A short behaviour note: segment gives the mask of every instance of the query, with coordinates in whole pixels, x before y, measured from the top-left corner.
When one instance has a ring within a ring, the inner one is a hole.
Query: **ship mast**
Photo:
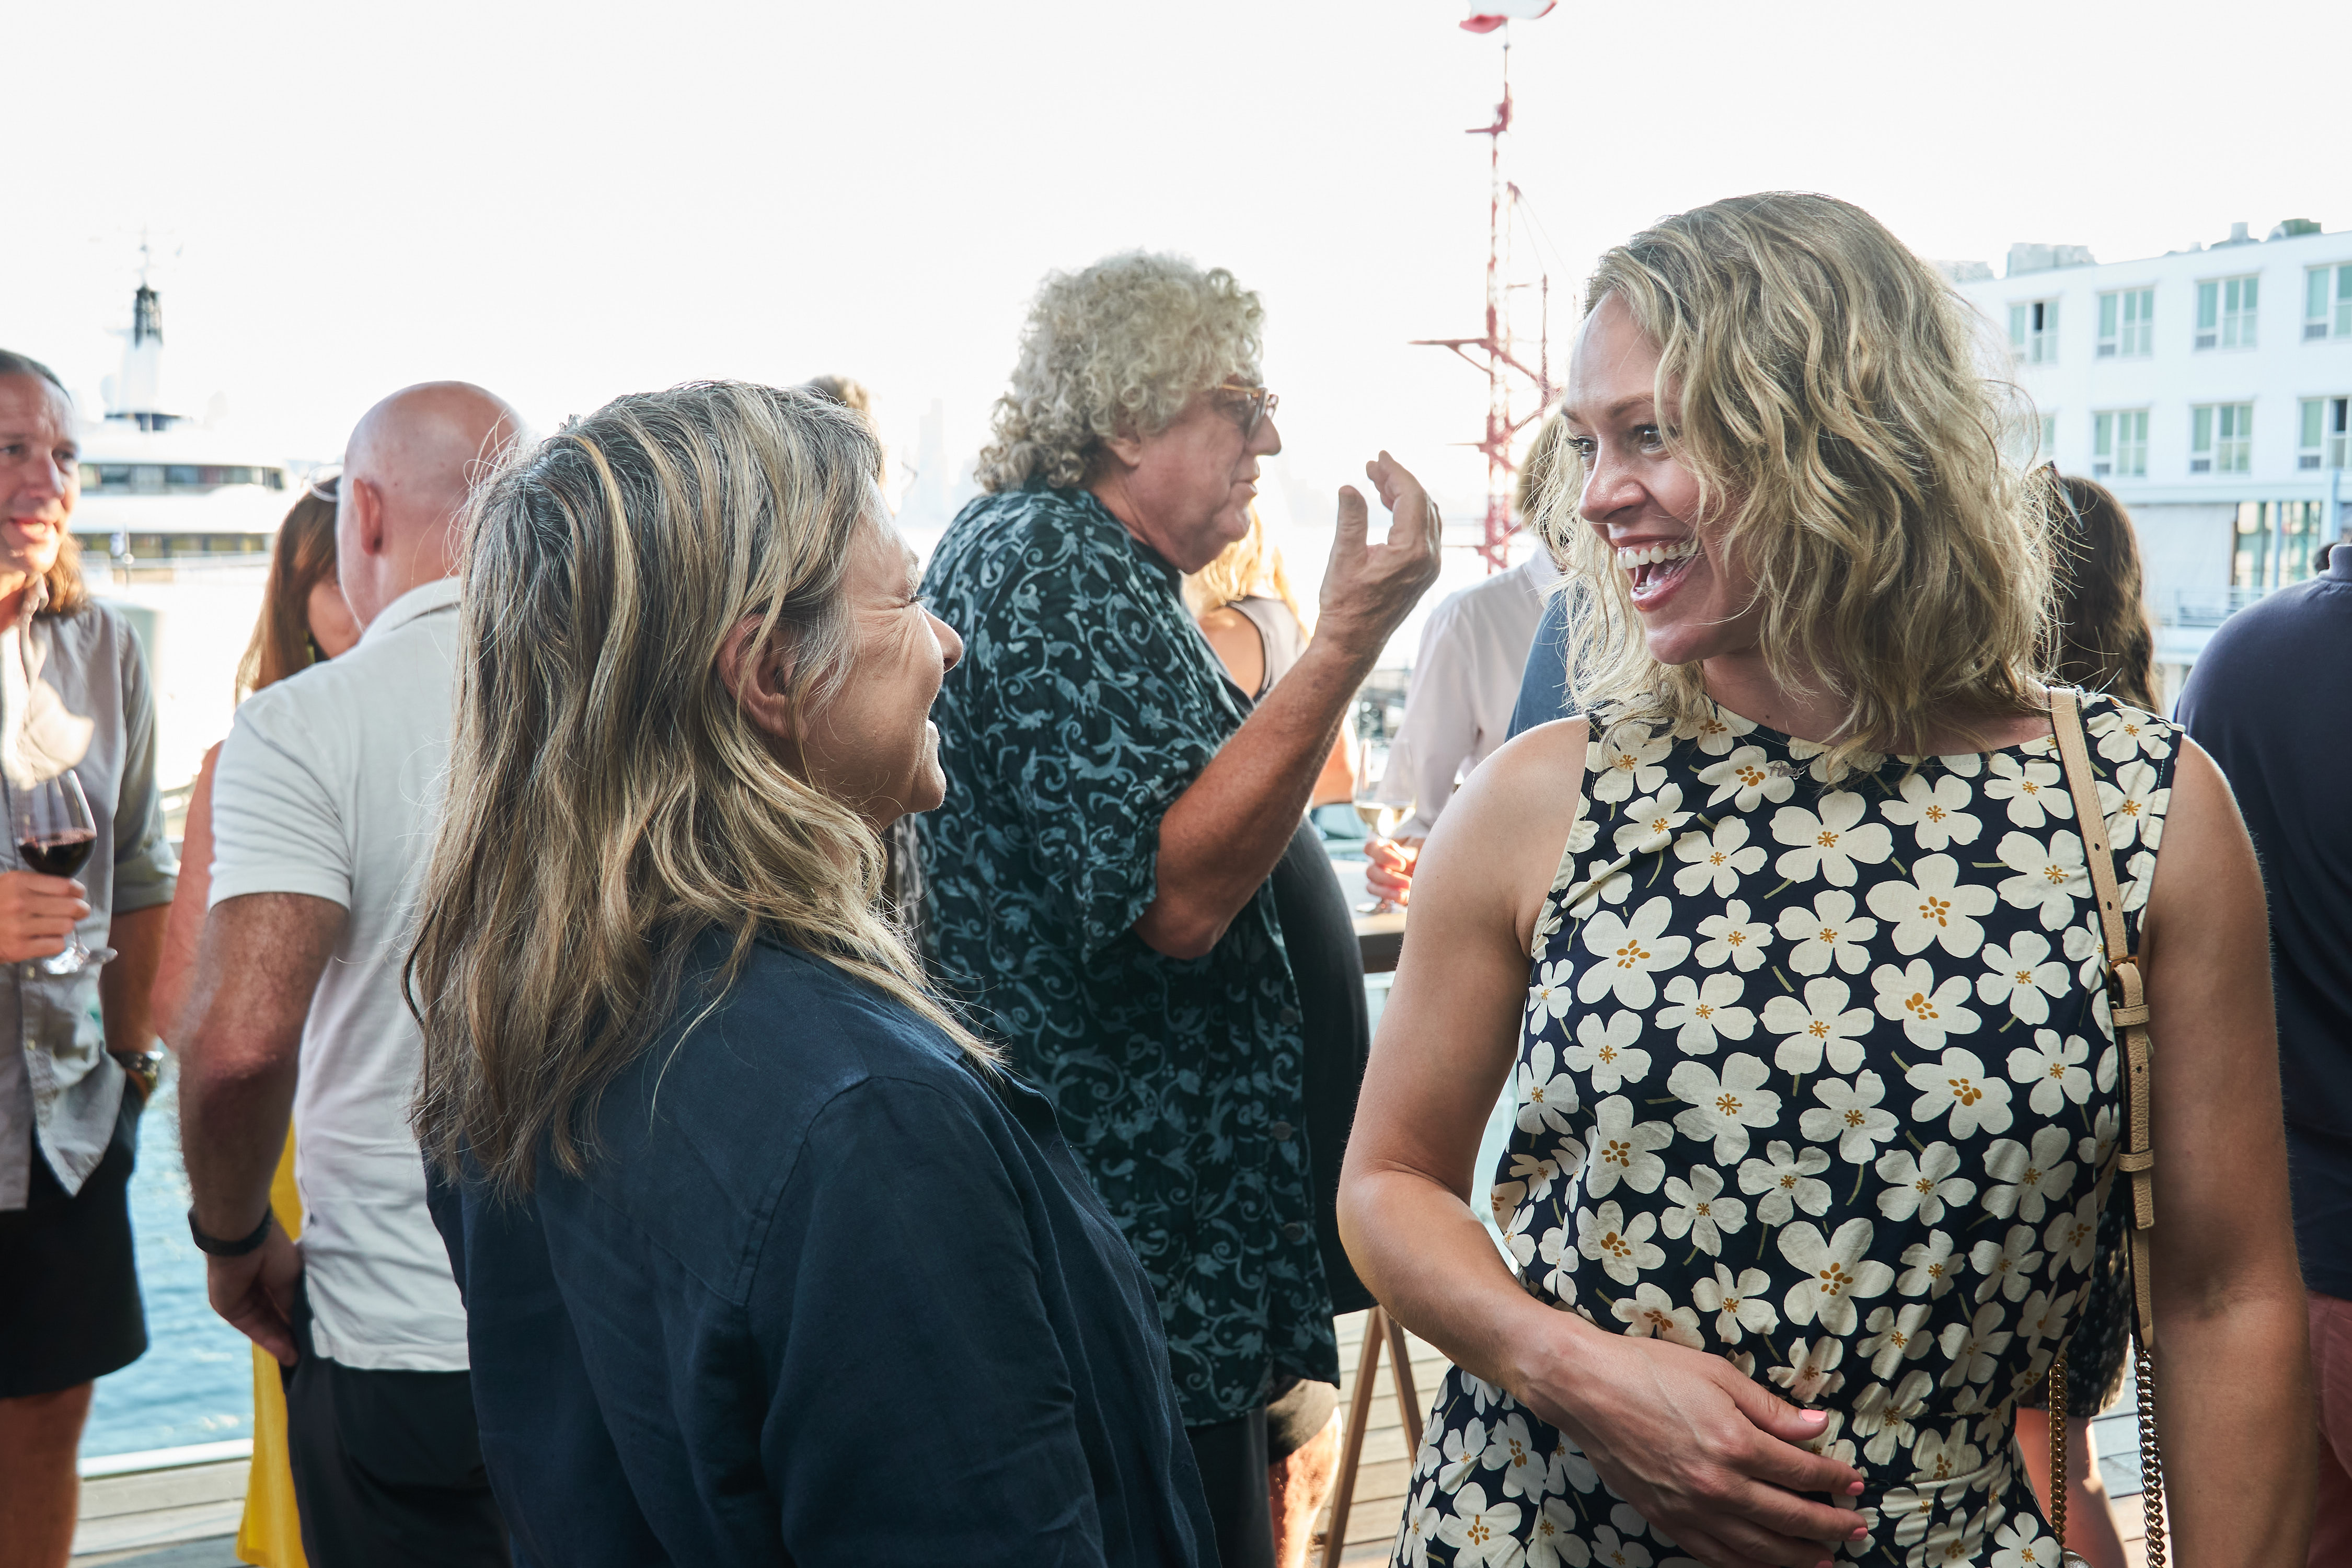
[[[151,248],[142,236],[139,285],[135,292],[132,325],[128,330],[121,369],[112,389],[112,405],[107,410],[106,418],[131,422],[142,431],[165,430],[181,416],[163,411],[162,348],[163,337],[159,293],[152,288],[150,279]]]
[[[1520,200],[1517,187],[1503,176],[1503,142],[1512,124],[1513,106],[1508,72],[1510,43],[1507,22],[1502,28],[1502,94],[1491,123],[1465,132],[1490,138],[1489,239],[1486,270],[1485,333],[1478,338],[1412,340],[1413,346],[1445,347],[1487,374],[1487,405],[1483,437],[1472,445],[1486,458],[1488,495],[1479,551],[1491,574],[1508,566],[1508,544],[1515,529],[1511,512],[1511,477],[1517,469],[1510,450],[1518,433],[1545,414],[1554,393],[1549,378],[1548,310],[1549,276],[1541,275],[1542,315],[1536,365],[1532,368],[1517,356],[1510,319],[1512,213]],[[1513,416],[1515,377],[1534,393],[1533,408],[1524,416]]]

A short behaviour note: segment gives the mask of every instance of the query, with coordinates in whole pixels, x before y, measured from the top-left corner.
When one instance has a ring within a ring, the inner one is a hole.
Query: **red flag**
[[[1476,10],[1459,25],[1462,29],[1478,34],[1488,33],[1514,19],[1537,19],[1548,14],[1555,7],[1558,0],[1485,0],[1486,8]]]

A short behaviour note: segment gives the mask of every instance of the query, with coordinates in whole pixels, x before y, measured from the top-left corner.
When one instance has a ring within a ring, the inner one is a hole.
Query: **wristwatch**
[[[142,1105],[152,1098],[165,1061],[165,1054],[159,1048],[139,1053],[110,1053],[128,1077],[137,1083],[141,1089]]]
[[[193,1242],[203,1252],[212,1257],[233,1258],[246,1256],[259,1247],[267,1238],[274,1220],[273,1212],[265,1207],[259,1223],[248,1236],[233,1241],[213,1237],[203,1230],[197,1221],[194,1208],[192,1205],[188,1212],[188,1224]]]

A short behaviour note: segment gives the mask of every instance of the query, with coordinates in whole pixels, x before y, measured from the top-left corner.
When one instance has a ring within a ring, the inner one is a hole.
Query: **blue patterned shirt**
[[[1208,955],[1187,961],[1154,952],[1131,929],[1155,897],[1160,820],[1242,721],[1243,712],[1180,596],[1180,574],[1139,542],[1088,492],[1031,487],[977,499],[956,518],[932,557],[923,584],[936,613],[962,634],[967,650],[935,705],[948,799],[920,824],[929,937],[940,978],[1055,1107],[1062,1128],[1154,1283],[1185,1421],[1197,1426],[1237,1417],[1265,1400],[1275,1366],[1337,1383],[1330,1298],[1318,1251],[1303,1094],[1300,1006],[1270,887],[1262,886]]]

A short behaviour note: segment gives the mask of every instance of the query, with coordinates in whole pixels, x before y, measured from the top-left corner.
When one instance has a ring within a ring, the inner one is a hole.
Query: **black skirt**
[[[0,1213],[0,1398],[22,1397],[71,1388],[122,1368],[144,1352],[147,1337],[136,1272],[127,1190],[135,1163],[140,1099],[136,1087],[126,1084],[112,1139],[100,1163],[76,1194],[66,1194],[36,1142],[31,1153],[27,1206]]]

